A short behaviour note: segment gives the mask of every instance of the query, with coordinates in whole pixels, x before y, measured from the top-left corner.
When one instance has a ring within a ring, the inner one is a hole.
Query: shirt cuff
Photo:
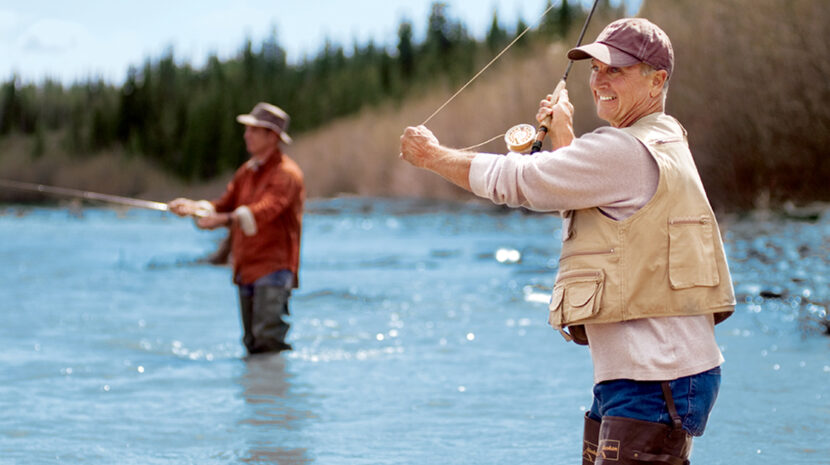
[[[235,209],[233,213],[239,223],[241,229],[246,236],[252,236],[257,234],[257,225],[253,214],[249,208],[243,205]]]
[[[472,192],[479,197],[490,198],[490,193],[488,188],[487,175],[493,164],[497,162],[501,155],[479,153],[472,160],[468,179]]]
[[[197,211],[206,213],[211,215],[216,213],[215,206],[210,202],[206,200],[200,200],[196,202],[196,207]]]

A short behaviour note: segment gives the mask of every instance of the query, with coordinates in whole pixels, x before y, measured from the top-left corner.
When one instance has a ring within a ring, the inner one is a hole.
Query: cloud
[[[22,32],[17,41],[19,49],[24,53],[43,54],[63,54],[90,46],[94,42],[92,36],[86,28],[78,23],[55,19],[41,19],[34,23]]]

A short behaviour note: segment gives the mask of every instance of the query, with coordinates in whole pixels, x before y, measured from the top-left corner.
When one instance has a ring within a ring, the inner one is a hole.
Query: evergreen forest
[[[180,179],[194,182],[209,179],[234,168],[247,158],[235,115],[248,111],[259,100],[278,104],[292,116],[289,132],[294,136],[321,126],[335,119],[359,112],[364,107],[396,102],[440,84],[456,86],[463,83],[529,25],[522,20],[511,26],[502,25],[495,10],[486,36],[477,40],[441,1],[432,5],[422,42],[416,42],[412,22],[403,20],[397,27],[397,44],[356,43],[348,47],[328,41],[316,55],[290,64],[275,32],[258,44],[246,38],[233,58],[222,60],[212,55],[202,69],[178,61],[173,48],[130,69],[125,82],[120,85],[93,78],[67,86],[50,79],[39,83],[24,83],[14,75],[0,85],[0,139],[11,134],[21,134],[32,140],[28,150],[33,159],[42,156],[46,146],[43,139],[47,133],[59,133],[62,148],[73,157],[81,158],[115,147],[134,157],[143,157]],[[532,43],[564,37],[573,23],[582,21],[586,13],[577,3],[563,0],[554,7],[549,0],[545,8],[550,10],[534,28],[514,45],[518,53]],[[606,0],[600,8],[613,9]]]

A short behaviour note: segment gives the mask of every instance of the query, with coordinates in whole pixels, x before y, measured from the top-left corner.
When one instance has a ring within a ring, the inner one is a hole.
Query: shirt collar
[[[276,158],[274,153],[267,155],[264,159],[256,158],[252,158],[245,163],[245,165],[248,170],[256,172],[263,166],[270,163],[272,160]]]

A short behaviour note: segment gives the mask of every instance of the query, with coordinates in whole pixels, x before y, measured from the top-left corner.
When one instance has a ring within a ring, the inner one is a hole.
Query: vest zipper
[[[590,277],[594,277],[595,279],[599,280],[601,276],[600,272],[576,271],[569,272],[565,272],[559,276],[559,281],[572,278]]]
[[[692,224],[705,224],[710,222],[709,218],[705,216],[699,217],[691,217],[677,218],[669,220],[669,225]]]
[[[573,252],[566,255],[560,255],[559,261],[576,256],[597,255],[613,254],[616,250],[612,248],[607,250],[603,250],[585,251]]]

